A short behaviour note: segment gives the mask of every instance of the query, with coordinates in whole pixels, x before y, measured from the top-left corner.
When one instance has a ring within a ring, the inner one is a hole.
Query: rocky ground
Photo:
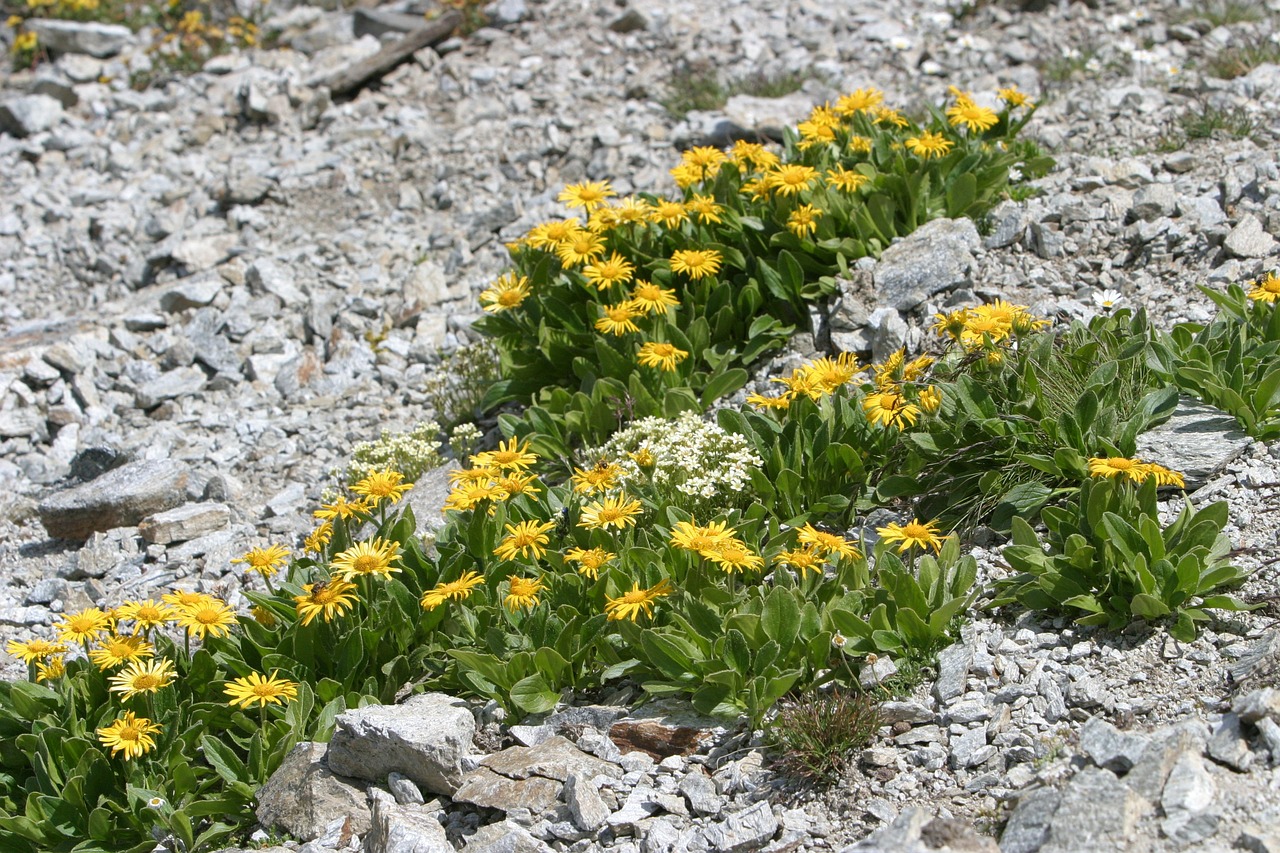
[[[63,36],[68,52],[32,71],[0,76],[0,639],[42,633],[60,612],[183,582],[234,594],[240,581],[229,560],[253,545],[290,539],[309,527],[309,509],[353,443],[436,415],[424,387],[446,354],[471,341],[477,291],[505,266],[503,242],[561,211],[553,198],[565,182],[610,178],[619,191],[673,189],[667,173],[682,145],[775,130],[840,92],[875,84],[902,107],[940,101],[950,84],[988,95],[1013,82],[1044,102],[1028,129],[1059,161],[1034,198],[1002,204],[980,231],[947,222],[918,233],[878,264],[865,263],[819,326],[837,346],[880,353],[921,342],[924,319],[939,307],[997,295],[1066,317],[1088,316],[1101,289],[1114,289],[1164,324],[1209,317],[1209,303],[1192,285],[1241,281],[1275,266],[1280,225],[1280,67],[1268,63],[1229,81],[1207,71],[1233,48],[1274,44],[1276,4],[1076,4],[1026,11],[998,4],[762,2],[603,4],[501,0],[484,29],[421,51],[375,86],[338,100],[315,82],[398,37],[388,16],[271,4],[262,34],[283,49],[234,52],[171,80],[145,53],[147,39],[89,25]],[[530,850],[753,850],[860,849],[1047,850],[1280,850],[1280,733],[1274,684],[1275,559],[1280,467],[1270,449],[1213,428],[1221,443],[1191,442],[1203,472],[1192,500],[1228,499],[1239,563],[1258,570],[1245,592],[1268,607],[1215,625],[1186,647],[1161,634],[1109,637],[1015,614],[977,614],[915,698],[889,707],[890,723],[837,791],[805,794],[774,775],[752,736],[670,718],[652,725],[701,727],[709,735],[689,750],[625,753],[627,708],[580,711],[516,733],[516,742],[555,754],[502,753],[481,769],[469,746],[448,785],[386,778],[388,767],[343,772],[378,782],[370,814],[359,783],[349,801],[365,822],[344,823],[342,805],[311,817],[309,850],[347,848],[362,834],[369,849]],[[679,70],[717,70],[725,81],[803,76],[803,88],[782,98],[733,97],[721,111],[674,116],[660,103]],[[908,297],[913,273],[924,267],[947,288],[922,302]],[[543,780],[523,806],[510,806],[502,781]],[[333,778],[314,752],[294,769]],[[978,553],[989,577],[1002,571],[996,551]],[[421,848],[387,834],[419,827]],[[145,72],[159,83],[137,92],[128,83]],[[1236,8],[1255,8],[1255,20],[1223,20]],[[1209,118],[1228,127],[1194,139]]]

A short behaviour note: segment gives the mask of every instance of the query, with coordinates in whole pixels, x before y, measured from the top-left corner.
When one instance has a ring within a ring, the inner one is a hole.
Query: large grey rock
[[[1274,685],[1280,675],[1280,631],[1272,630],[1268,631],[1245,652],[1229,669],[1238,690],[1242,692]]]
[[[915,806],[906,809],[887,826],[859,842],[842,849],[839,853],[999,853],[1000,849],[993,839],[979,835],[972,827],[962,820],[933,817],[923,808]]]
[[[1276,248],[1276,240],[1264,230],[1261,222],[1252,213],[1246,213],[1226,237],[1223,244],[1228,253],[1239,258],[1260,258],[1268,255]]]
[[[454,853],[454,848],[449,842],[444,828],[432,812],[420,805],[400,805],[393,795],[374,787],[369,787],[371,826],[364,840],[364,853]]]
[[[1060,792],[1052,788],[1036,788],[1020,796],[1017,801],[1001,835],[999,848],[1002,853],[1037,853],[1048,839],[1053,820],[1061,800]]]
[[[762,848],[779,830],[779,823],[767,801],[761,801],[721,822],[712,824],[704,829],[703,835],[710,849],[727,853],[737,853]]]
[[[718,815],[724,807],[724,798],[720,795],[714,782],[705,772],[695,768],[681,779],[679,787],[680,793],[684,795],[693,813],[699,815]]]
[[[722,109],[723,117],[744,136],[761,136],[781,141],[785,129],[794,127],[798,116],[806,115],[813,107],[813,98],[803,93],[797,92],[775,98],[769,98],[745,95],[737,95],[730,97]]]
[[[139,408],[146,410],[154,408],[165,401],[198,394],[205,386],[207,379],[203,371],[197,367],[180,367],[173,370],[167,371],[158,377],[138,386],[135,391],[135,400]]]
[[[1120,774],[1127,773],[1141,758],[1148,745],[1147,741],[1141,737],[1121,732],[1103,718],[1095,716],[1085,723],[1079,734],[1080,747],[1096,765]]]
[[[1085,851],[1123,849],[1135,828],[1143,810],[1143,800],[1109,771],[1088,766],[1078,773],[1065,788],[1053,817],[1047,841],[1040,853],[1081,853]]]
[[[941,703],[960,695],[964,692],[967,680],[968,672],[973,660],[974,650],[972,646],[962,642],[943,649],[938,656],[938,676],[932,691],[935,698]]]
[[[95,532],[136,525],[149,515],[171,509],[184,503],[190,473],[183,463],[167,460],[133,462],[112,470],[91,481],[54,494],[40,503],[38,510],[43,524],[51,537],[83,540]]]
[[[1215,760],[1240,771],[1246,771],[1252,763],[1253,755],[1244,737],[1240,719],[1235,713],[1229,712],[1223,715],[1221,720],[1215,728],[1207,744],[1208,754]]]
[[[459,788],[453,795],[454,799],[485,807],[506,810],[525,808],[536,814],[554,806],[571,776],[579,776],[584,782],[598,777],[621,778],[622,770],[618,765],[587,754],[564,737],[555,736],[533,747],[512,747],[481,759],[479,767],[465,775]]]
[[[139,524],[139,532],[147,542],[164,545],[192,540],[224,528],[230,521],[230,510],[225,504],[208,502],[204,503],[192,503],[150,516]]]
[[[1232,704],[1232,711],[1245,723],[1256,725],[1262,718],[1280,719],[1280,690],[1269,687],[1255,690],[1237,697]]]
[[[1191,751],[1183,753],[1174,764],[1161,797],[1160,804],[1166,815],[1173,818],[1177,812],[1199,813],[1208,809],[1216,796],[1217,787],[1204,764],[1201,754]]]
[[[1205,484],[1250,444],[1252,440],[1239,429],[1235,419],[1215,407],[1182,397],[1169,420],[1140,436],[1137,441],[1137,453],[1141,458],[1161,464],[1183,474],[1188,490],[1194,490]]]
[[[1171,184],[1151,184],[1140,189],[1134,194],[1132,213],[1136,218],[1146,221],[1151,221],[1157,218],[1172,216],[1178,205],[1178,196]]]
[[[371,706],[345,712],[338,716],[329,748],[328,764],[333,771],[342,775],[373,781],[382,781],[391,771],[399,772],[427,791],[452,796],[463,780],[463,757],[469,753],[475,732],[475,720],[464,701],[439,693],[415,695],[401,705]]]
[[[265,827],[279,827],[307,842],[321,836],[334,818],[345,816],[351,818],[352,830],[359,834],[368,832],[371,825],[371,816],[364,790],[348,780],[339,778],[325,764],[326,745],[320,743],[304,742],[295,746],[258,794],[257,819]]]
[[[1148,745],[1141,757],[1124,778],[1125,784],[1143,798],[1152,802],[1159,801],[1172,769],[1182,755],[1189,751],[1199,752],[1203,750],[1208,732],[1207,728],[1200,720],[1188,719],[1162,732],[1152,734]]]
[[[873,271],[873,278],[879,301],[901,311],[910,311],[935,294],[970,284],[975,262],[974,253],[981,248],[981,240],[972,219],[939,219],[927,223],[909,235],[885,249]]]
[[[29,437],[36,437],[43,434],[47,434],[45,419],[36,408],[19,408],[4,411],[0,411],[0,438]]]
[[[0,129],[18,137],[27,137],[49,129],[61,120],[63,113],[63,106],[57,99],[44,94],[31,94],[8,99],[0,104]]]
[[[510,820],[503,821],[483,826],[467,839],[463,850],[467,853],[554,853],[553,849],[536,838],[527,830]]]
[[[39,45],[55,53],[78,53],[100,58],[111,57],[120,52],[132,40],[132,32],[126,26],[93,22],[33,18],[26,21],[25,26],[37,35]]]

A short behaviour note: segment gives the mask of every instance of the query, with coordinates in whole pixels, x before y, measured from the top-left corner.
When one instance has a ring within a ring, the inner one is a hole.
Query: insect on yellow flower
[[[714,275],[719,271],[723,258],[720,252],[716,250],[678,250],[673,253],[670,260],[671,268],[674,272],[685,274],[695,280]]]
[[[166,659],[155,659],[146,661],[133,661],[109,679],[109,692],[120,693],[122,699],[127,700],[136,695],[155,692],[171,684],[176,675],[172,662]]]
[[[1250,300],[1272,304],[1280,300],[1280,277],[1274,271],[1253,282],[1247,296]]]
[[[594,580],[598,579],[600,569],[611,560],[615,559],[617,555],[600,547],[586,549],[575,547],[565,552],[564,556],[565,562],[574,562],[578,564],[577,571],[584,576]]]
[[[269,704],[281,704],[297,698],[297,683],[277,677],[277,671],[273,670],[268,677],[256,672],[244,677],[237,678],[227,683],[223,690],[229,698],[228,703],[234,707],[248,708],[255,704],[264,707]]]
[[[577,468],[571,478],[575,492],[579,494],[593,494],[607,491],[619,485],[625,476],[625,470],[617,463],[600,460],[590,469]]]
[[[529,279],[525,276],[517,276],[513,273],[508,273],[499,277],[491,286],[480,293],[479,297],[483,310],[490,313],[497,313],[519,307],[530,294]]]
[[[118,718],[108,726],[96,729],[96,734],[103,745],[111,749],[112,757],[122,752],[125,761],[140,757],[155,748],[154,736],[162,731],[161,726],[144,717],[138,717],[131,711],[126,711],[122,717]]]
[[[449,600],[462,601],[469,597],[475,587],[485,582],[483,576],[474,571],[468,571],[456,580],[437,584],[434,588],[425,592],[421,598],[420,603],[424,610],[432,610]]]
[[[657,368],[669,372],[675,371],[678,364],[688,357],[689,352],[676,348],[673,344],[662,342],[646,342],[639,349],[637,356],[638,363],[644,366]]]
[[[628,619],[634,622],[641,613],[648,617],[652,616],[654,603],[657,598],[670,595],[672,591],[671,581],[664,579],[651,588],[641,589],[635,581],[631,590],[616,598],[606,596],[605,612],[611,621],[618,621]]]
[[[494,554],[505,560],[513,560],[518,556],[532,556],[535,560],[545,556],[549,538],[546,534],[556,526],[556,521],[540,522],[529,520],[514,525],[505,524],[507,535],[494,550]]]
[[[246,569],[257,573],[265,577],[270,577],[276,574],[279,568],[286,564],[290,551],[282,545],[273,545],[268,548],[254,548],[242,556],[231,560],[231,563],[241,563],[246,564]]]
[[[537,606],[539,602],[538,596],[544,589],[541,578],[526,578],[512,575],[509,579],[509,593],[504,599],[504,605],[512,612],[522,608],[531,608]]]
[[[578,526],[590,529],[607,529],[611,527],[621,530],[636,523],[636,516],[642,512],[642,506],[639,500],[628,500],[625,494],[614,496],[607,496],[601,501],[593,502],[583,509],[582,518]]]
[[[357,598],[355,594],[356,585],[338,578],[332,578],[303,586],[304,595],[294,597],[297,615],[301,618],[301,624],[306,627],[318,616],[323,616],[324,622],[330,622],[336,616],[342,616],[355,605]]]
[[[914,518],[904,526],[894,522],[882,527],[877,528],[877,532],[888,545],[897,544],[899,553],[905,553],[913,547],[917,547],[923,550],[930,548],[936,552],[941,550],[943,543],[936,522],[921,523],[918,519]]]

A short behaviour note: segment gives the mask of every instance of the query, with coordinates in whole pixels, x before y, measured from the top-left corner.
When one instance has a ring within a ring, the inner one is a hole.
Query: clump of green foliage
[[[716,69],[705,65],[691,63],[679,67],[671,76],[666,86],[666,94],[660,101],[673,118],[684,118],[690,111],[710,111],[722,108],[731,97],[739,94],[768,98],[781,97],[799,90],[809,75],[797,72],[770,75],[758,72],[727,84],[721,82]]]
[[[807,782],[822,784],[834,784],[844,777],[854,753],[868,744],[874,736],[881,723],[876,701],[865,694],[840,690],[828,692],[810,692],[782,702],[768,729],[769,744],[777,752],[776,765],[785,772]]]

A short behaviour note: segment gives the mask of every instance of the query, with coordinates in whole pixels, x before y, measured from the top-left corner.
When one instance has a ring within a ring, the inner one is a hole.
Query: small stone
[[[1240,719],[1235,713],[1225,713],[1210,737],[1207,747],[1208,754],[1214,759],[1239,771],[1247,771],[1252,762],[1253,755],[1243,735]]]
[[[1170,184],[1151,184],[1140,189],[1134,195],[1132,211],[1135,218],[1150,222],[1160,217],[1167,217],[1173,215],[1178,205],[1178,195]]]
[[[1262,718],[1280,719],[1280,690],[1273,688],[1262,688],[1237,697],[1232,704],[1232,710],[1244,723],[1257,724]]]
[[[575,825],[584,831],[593,832],[603,826],[609,816],[610,812],[594,784],[583,776],[573,773],[564,783],[563,798],[569,809],[570,815]]]
[[[1059,806],[1061,795],[1055,788],[1037,788],[1019,796],[1000,838],[1000,853],[1037,853],[1048,839],[1054,816]]]
[[[1203,812],[1212,804],[1217,789],[1198,752],[1188,751],[1181,754],[1172,767],[1160,801],[1161,806],[1167,815],[1171,816],[1177,811],[1192,812]]]
[[[394,771],[388,774],[387,785],[396,799],[396,802],[402,805],[421,804],[425,802],[422,792],[412,780],[401,774]]]
[[[1266,232],[1257,217],[1250,213],[1245,213],[1237,224],[1226,237],[1223,244],[1225,249],[1233,256],[1241,258],[1262,258],[1270,254],[1276,248],[1276,240]]]
[[[1080,730],[1079,739],[1080,747],[1096,765],[1120,774],[1128,772],[1141,758],[1148,745],[1146,740],[1140,737],[1121,732],[1100,716],[1094,716]]]
[[[679,790],[688,801],[690,809],[697,815],[719,815],[724,806],[724,800],[719,794],[713,780],[699,769],[694,769],[681,779]]]
[[[153,409],[165,401],[198,394],[205,386],[207,378],[203,371],[196,367],[181,367],[166,372],[154,379],[139,385],[135,391],[135,400],[139,408],[146,410]]]
[[[610,31],[624,34],[644,30],[648,28],[648,19],[635,8],[628,10],[609,24]]]
[[[703,834],[709,848],[722,853],[739,853],[760,848],[778,832],[779,823],[767,801],[760,801],[743,811],[728,817],[724,822],[712,824],[704,829]]]
[[[933,689],[933,696],[941,703],[960,695],[964,692],[969,669],[972,664],[974,653],[973,647],[964,643],[958,643],[942,650],[938,656],[938,676]]]
[[[8,99],[0,104],[0,129],[20,138],[31,136],[49,129],[59,122],[63,115],[63,105],[56,99],[44,94],[31,94]]]
[[[400,804],[393,795],[371,786],[369,792],[370,806],[370,827],[363,843],[363,853],[453,853],[455,847],[449,842],[444,828],[434,814],[417,804]]]
[[[217,275],[201,275],[182,280],[161,294],[159,301],[160,308],[167,313],[176,313],[189,309],[210,305],[222,291],[224,283]]]
[[[1243,830],[1234,843],[1234,847],[1255,853],[1280,853],[1280,834],[1257,826],[1252,826]]]
[[[147,542],[164,545],[191,540],[222,529],[230,522],[230,510],[226,505],[218,503],[192,503],[152,515],[138,524],[140,534]]]
[[[859,683],[863,688],[872,689],[882,684],[897,674],[898,668],[891,658],[883,655],[877,657],[874,662],[863,665],[859,672]]]
[[[997,747],[987,744],[987,735],[985,726],[980,726],[966,732],[958,737],[952,737],[950,748],[951,752],[950,761],[953,768],[961,769],[978,765],[988,761],[997,751]]]
[[[1264,717],[1255,724],[1264,744],[1270,753],[1270,764],[1274,767],[1280,764],[1280,726],[1271,717]]]

